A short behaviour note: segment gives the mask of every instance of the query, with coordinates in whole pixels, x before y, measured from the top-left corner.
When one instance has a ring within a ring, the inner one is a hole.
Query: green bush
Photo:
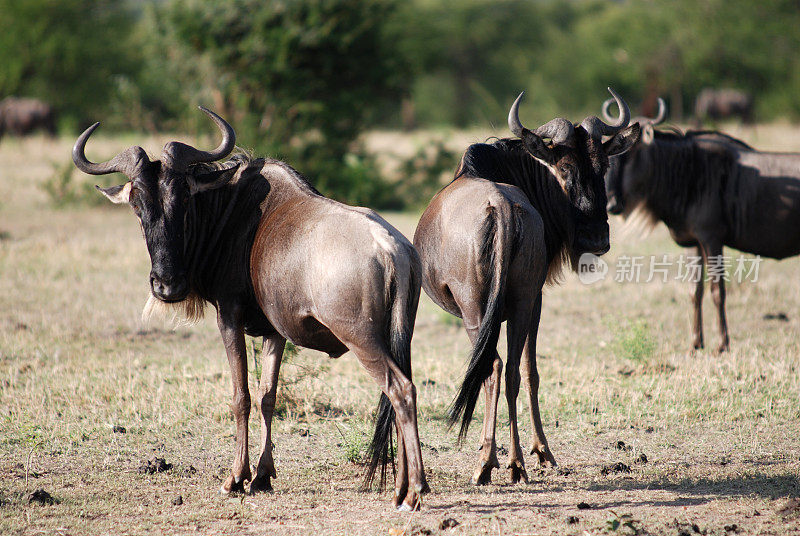
[[[42,183],[41,187],[48,199],[49,204],[56,208],[62,208],[78,206],[98,206],[106,204],[105,198],[95,189],[93,183],[85,180],[85,175],[78,173],[71,159],[60,163],[52,163],[53,173],[49,179]]]

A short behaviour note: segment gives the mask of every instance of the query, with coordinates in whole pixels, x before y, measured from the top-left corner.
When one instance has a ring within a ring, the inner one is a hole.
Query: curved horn
[[[566,142],[572,136],[574,129],[572,123],[565,119],[561,118],[556,118],[536,129],[534,132],[539,138],[550,138],[552,142],[557,144]],[[520,103],[524,94],[524,90],[513,103],[508,116],[508,127],[515,136],[522,138],[525,128],[521,123],[518,112]]]
[[[100,123],[96,122],[84,131],[76,141],[73,147],[72,152],[73,161],[77,168],[85,173],[93,175],[102,175],[117,172],[123,173],[130,178],[134,175],[136,167],[145,162],[150,162],[145,152],[141,147],[135,146],[130,148],[108,161],[100,163],[94,163],[88,160],[85,155],[85,147],[88,139]]]
[[[524,127],[520,122],[518,113],[519,105],[524,95],[524,91],[521,92],[512,105],[508,117],[508,124],[509,128],[514,135],[521,138],[523,134]]]
[[[615,101],[612,97],[603,102],[601,113],[603,120],[607,122],[612,122],[616,119],[611,116],[609,111],[611,106]]]
[[[631,119],[631,122],[649,123],[655,126],[661,124],[666,119],[667,113],[667,109],[666,104],[663,98],[659,97],[657,98],[658,106],[658,112],[655,118],[650,118],[643,116],[639,116]],[[603,103],[602,110],[603,121],[610,122],[615,120],[610,114],[609,112],[611,104],[615,102],[613,98],[607,100]]]
[[[235,143],[235,133],[233,128],[223,119],[213,112],[202,106],[198,107],[211,118],[217,126],[223,135],[223,139],[217,148],[212,151],[203,151],[181,143],[180,159],[181,163],[187,167],[192,164],[213,162],[221,159],[227,156],[234,149]]]
[[[665,120],[667,115],[667,111],[666,104],[663,98],[658,97],[658,113],[656,117],[651,120],[652,125],[657,125],[661,123]]]
[[[630,120],[630,112],[626,103],[612,88],[608,87],[608,91],[612,94],[616,102],[620,112],[619,117],[611,124],[607,124],[595,116],[586,117],[581,124],[591,137],[597,139],[605,135],[610,136],[615,134],[627,126]]]

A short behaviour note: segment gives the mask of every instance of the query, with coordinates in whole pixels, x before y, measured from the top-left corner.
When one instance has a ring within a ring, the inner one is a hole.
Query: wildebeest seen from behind
[[[54,111],[50,105],[40,100],[30,98],[8,97],[0,101],[0,138],[6,133],[18,136],[24,136],[38,129],[45,130],[49,135],[54,136],[56,132]]]
[[[490,483],[492,469],[498,467],[495,436],[497,406],[503,365],[496,349],[501,323],[507,319],[508,349],[505,377],[511,432],[511,443],[508,466],[513,482],[528,481],[517,428],[516,402],[522,365],[529,394],[533,431],[532,450],[542,465],[556,465],[543,431],[538,404],[539,378],[536,363],[536,343],[544,283],[556,280],[564,262],[574,265],[581,254],[588,252],[601,255],[610,248],[603,177],[610,156],[626,150],[638,137],[639,125],[628,127],[629,115],[624,102],[612,91],[622,110],[619,119],[610,126],[591,116],[577,126],[560,117],[532,131],[522,126],[517,115],[521,94],[509,112],[509,125],[516,138],[501,139],[491,144],[474,144],[465,151],[453,181],[436,195],[422,216],[413,239],[423,264],[423,288],[440,307],[462,319],[473,347],[464,381],[450,411],[451,424],[463,415],[459,438],[465,437],[482,384],[485,389],[486,401],[479,466],[471,479],[477,484]],[[602,136],[612,137],[602,144]]]
[[[702,301],[704,289],[704,270],[708,271],[712,298],[717,311],[720,334],[719,352],[729,349],[729,338],[725,311],[724,246],[764,257],[783,259],[800,253],[800,153],[759,152],[743,142],[719,132],[691,131],[684,134],[654,130],[653,125],[644,125],[641,142],[611,165],[606,178],[609,201],[609,212],[627,217],[635,212],[653,224],[662,220],[679,246],[694,248],[702,262],[692,295],[693,311],[693,348],[704,348],[702,324]]]
[[[382,484],[389,458],[391,427],[396,424],[398,447],[395,504],[404,510],[419,507],[420,494],[428,490],[422,462],[416,416],[416,391],[411,379],[410,346],[420,289],[420,261],[410,242],[373,211],[347,206],[322,196],[295,170],[281,161],[236,156],[224,163],[213,163],[227,156],[234,147],[234,130],[214,113],[204,109],[224,134],[219,148],[208,153],[176,141],[165,144],[160,160],[151,161],[141,147],[131,147],[108,162],[96,164],[85,159],[84,146],[98,124],[91,126],[78,139],[73,149],[73,161],[83,172],[99,175],[120,171],[130,179],[125,184],[100,190],[113,202],[130,204],[142,227],[151,262],[149,307],[170,303],[194,317],[201,316],[205,302],[216,307],[218,325],[228,357],[233,383],[233,412],[236,423],[236,451],[231,474],[222,486],[223,492],[243,491],[245,482],[252,479],[250,491],[271,490],[270,479],[276,476],[272,453],[271,421],[275,404],[278,373],[286,340],[339,357],[350,349],[382,389],[366,484],[370,482],[380,464]],[[261,414],[261,453],[253,479],[248,459],[248,422],[250,407],[244,334],[263,337],[262,370],[256,402]]]
[[[698,124],[706,120],[718,120],[739,117],[743,123],[751,123],[753,119],[753,96],[749,93],[734,89],[721,89],[705,88],[696,96],[694,114]]]

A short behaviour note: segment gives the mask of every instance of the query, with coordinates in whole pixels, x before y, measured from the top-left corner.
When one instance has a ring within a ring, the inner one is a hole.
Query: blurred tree
[[[138,61],[128,46],[127,38],[130,32],[132,18],[121,0],[99,0],[88,2],[81,0],[0,0],[0,98],[9,95],[33,96],[51,103],[59,113],[62,122],[74,127],[92,117],[102,116],[102,111],[115,97],[117,86],[116,76],[130,76],[136,72]]]
[[[471,124],[502,121],[508,106],[524,86],[525,78],[536,68],[538,55],[541,51],[546,22],[540,15],[547,10],[540,3],[518,0],[497,0],[489,4],[482,0],[463,0],[459,2],[449,2],[426,0],[412,0],[405,3],[397,18],[391,21],[399,38],[401,51],[412,65],[414,78],[412,99],[415,111],[424,123],[445,123],[463,127]]]
[[[235,123],[245,143],[254,145],[258,151],[285,157],[312,178],[318,188],[350,202],[381,202],[376,196],[377,180],[363,182],[363,174],[371,175],[370,163],[352,155],[356,138],[387,106],[397,102],[408,82],[405,65],[384,29],[385,20],[392,16],[396,5],[395,0],[234,0],[222,3],[205,0],[176,0],[165,5],[157,14],[167,60],[178,74],[191,74],[182,78],[182,89],[193,98],[210,103]]]
[[[545,92],[558,95],[562,109],[596,113],[601,88],[609,84],[621,92],[636,109],[641,100],[652,107],[656,94],[671,98],[671,116],[680,118],[683,112],[690,112],[696,94],[704,87],[734,87],[754,93],[760,117],[770,119],[780,114],[800,115],[800,87],[796,86],[800,57],[791,52],[800,46],[800,34],[794,30],[800,23],[800,5],[786,0],[767,0],[760,2],[745,0],[671,0],[663,2],[632,0],[613,2],[588,0],[569,4],[575,16],[553,35],[536,80],[540,81]]]

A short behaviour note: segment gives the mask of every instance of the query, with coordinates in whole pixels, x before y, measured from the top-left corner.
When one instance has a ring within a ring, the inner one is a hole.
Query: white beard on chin
[[[148,325],[153,319],[158,319],[164,322],[171,323],[174,328],[198,323],[204,316],[205,302],[196,295],[192,293],[183,300],[179,302],[169,303],[161,301],[151,293],[142,311],[142,320],[143,324]]]

